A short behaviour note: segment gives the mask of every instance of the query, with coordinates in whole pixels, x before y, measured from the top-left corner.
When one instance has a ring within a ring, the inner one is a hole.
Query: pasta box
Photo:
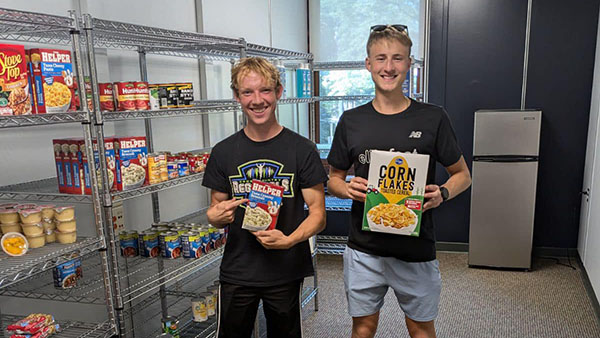
[[[118,191],[129,190],[137,188],[148,184],[147,165],[147,149],[145,137],[119,137],[114,139],[114,147],[116,166],[116,182]]]
[[[85,141],[82,139],[78,139],[79,150],[77,155],[79,164],[82,172],[82,185],[84,190],[83,193],[87,195],[91,195],[91,184],[92,180],[90,170],[90,166],[85,149]],[[111,191],[115,189],[116,186],[115,181],[116,174],[114,148],[114,139],[108,137],[104,139],[105,157],[107,162],[108,178]],[[95,172],[98,178],[98,183],[101,184],[100,177],[101,177],[100,173],[99,158],[98,145],[96,140],[92,142],[95,164]]]
[[[263,182],[258,180],[252,180],[251,187],[248,197],[249,200],[245,206],[245,212],[242,224],[242,228],[252,231],[271,230],[275,228],[279,211],[282,204],[282,199],[284,188],[275,184]]]
[[[54,157],[55,161],[56,171],[57,175],[58,187],[60,193],[67,193],[66,186],[66,174],[64,166],[62,147],[62,139],[55,139],[51,142],[53,142]]]
[[[362,230],[412,236],[419,236],[423,209],[425,188],[429,161],[429,155],[373,150],[370,154],[370,161],[366,196],[362,226]]]
[[[45,49],[39,48],[28,50],[34,88],[36,109],[37,113],[59,113],[69,111],[75,111],[79,105],[79,99],[76,92],[77,88],[77,82],[73,72],[73,68],[71,60],[71,52],[67,50],[51,49]]]
[[[31,98],[29,94],[30,90],[25,50],[23,45],[0,44],[0,115],[17,115],[32,114]]]

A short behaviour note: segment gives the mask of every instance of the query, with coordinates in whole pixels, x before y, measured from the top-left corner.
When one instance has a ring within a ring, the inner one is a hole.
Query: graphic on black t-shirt
[[[294,177],[294,173],[283,173],[284,165],[276,161],[265,159],[260,159],[244,163],[237,167],[238,175],[229,176],[230,183],[232,188],[232,195],[236,198],[248,198],[252,185],[252,180],[255,179],[265,182],[275,184],[284,188],[283,198],[290,198],[294,197],[293,181]]]

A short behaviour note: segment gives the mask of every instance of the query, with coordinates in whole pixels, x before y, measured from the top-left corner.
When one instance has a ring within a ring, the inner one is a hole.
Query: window
[[[316,62],[355,61],[364,61],[366,54],[366,44],[369,34],[370,26],[378,24],[406,24],[409,28],[409,33],[413,42],[412,53],[415,60],[423,60],[423,31],[425,6],[426,0],[374,0],[366,1],[344,0],[311,0],[311,50],[315,56]],[[374,95],[374,87],[370,75],[364,68],[360,70],[321,70],[319,78],[319,96]],[[321,101],[319,107],[319,135],[318,144],[330,144],[338,121],[343,111],[365,103],[368,100],[356,101]]]

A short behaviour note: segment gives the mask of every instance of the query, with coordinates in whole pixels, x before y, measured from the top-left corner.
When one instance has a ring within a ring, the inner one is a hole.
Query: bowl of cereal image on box
[[[71,92],[69,88],[64,84],[59,82],[53,81],[47,81],[43,83],[46,109],[47,113],[61,113],[66,112],[69,108],[71,104]]]
[[[145,168],[135,163],[130,163],[122,167],[122,174],[121,172],[123,183],[123,190],[129,190],[141,187],[144,183],[146,175],[146,171]]]
[[[367,211],[367,220],[370,228],[383,232],[409,235],[413,233],[418,223],[418,217],[415,212],[407,207],[403,204],[381,203]]]

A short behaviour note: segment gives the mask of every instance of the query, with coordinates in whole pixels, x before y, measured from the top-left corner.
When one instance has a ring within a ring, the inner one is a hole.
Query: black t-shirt
[[[378,113],[370,102],[366,104],[344,112],[337,126],[328,159],[329,164],[338,169],[347,170],[354,164],[355,175],[367,179],[370,159],[370,150],[376,150],[410,152],[430,155],[427,179],[427,185],[435,182],[436,161],[446,166],[456,163],[462,154],[449,119],[443,108],[411,100],[410,106],[404,111],[397,114],[389,115]],[[406,236],[366,231],[361,230],[364,203],[353,201],[351,212],[351,224],[349,233],[348,246],[354,249],[374,255],[395,257],[410,262],[428,261],[436,258],[434,227],[431,210],[424,212],[419,237]]]
[[[256,142],[248,138],[243,130],[218,143],[213,149],[204,174],[203,185],[211,189],[229,194],[229,198],[247,198],[250,188],[250,182],[254,179],[277,184],[285,188],[282,204],[275,228],[289,236],[304,219],[304,201],[301,189],[309,188],[327,181],[327,176],[319,157],[314,143],[288,129],[284,128],[278,135],[266,141]],[[229,227],[229,235],[221,265],[220,274],[221,280],[231,283],[250,286],[270,286],[282,284],[314,274],[308,240],[286,250],[265,249],[251,232],[240,227],[246,210],[238,206],[235,215],[235,220]]]

